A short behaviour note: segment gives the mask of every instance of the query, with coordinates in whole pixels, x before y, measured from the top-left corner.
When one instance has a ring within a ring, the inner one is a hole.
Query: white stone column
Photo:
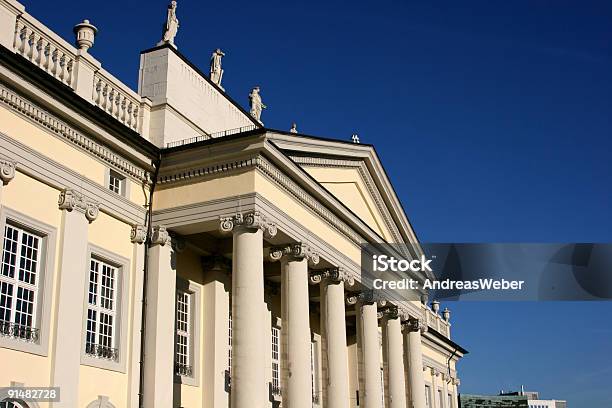
[[[397,309],[390,309],[384,313],[383,326],[383,356],[385,371],[386,391],[385,398],[387,408],[406,408],[406,389],[404,373],[403,340],[401,329],[401,323],[398,314]]]
[[[346,281],[350,286],[354,284],[353,280],[339,268],[334,268],[323,271],[311,277],[311,283],[320,283],[321,297],[321,322],[323,377],[323,406],[327,408],[349,408],[349,382],[345,311],[345,299],[344,286]]]
[[[360,406],[367,408],[380,408],[382,404],[382,398],[380,378],[380,353],[378,323],[378,314],[376,302],[372,299],[371,292],[364,292],[359,295],[348,299],[348,303],[356,305],[357,319],[357,335],[359,376]]]
[[[58,203],[59,208],[62,212],[61,238],[57,300],[57,315],[51,377],[51,384],[61,388],[61,402],[52,403],[53,407],[69,408],[78,406],[79,374],[81,355],[84,351],[83,342],[84,297],[86,292],[86,280],[88,276],[88,224],[96,219],[98,215],[99,207],[97,203],[86,200],[80,193],[70,189],[66,189],[61,192]]]
[[[411,408],[426,408],[425,387],[423,368],[423,360],[421,340],[421,332],[422,328],[419,319],[411,318],[403,324],[405,338],[408,348],[407,352],[408,372],[408,378],[411,400],[407,407]]]
[[[2,205],[2,197],[4,186],[8,185],[8,184],[15,176],[15,163],[8,160],[4,160],[0,159],[0,205]]]
[[[206,390],[203,394],[202,408],[227,408],[229,395],[229,365],[228,353],[229,349],[228,341],[229,323],[229,294],[231,263],[229,259],[217,255],[204,257],[202,261],[206,282],[203,289],[204,307],[204,327],[203,331],[204,341],[203,366],[203,384],[206,384]]]
[[[293,408],[312,408],[311,355],[311,336],[310,327],[308,283],[309,282],[308,263],[315,264],[319,263],[319,257],[307,246],[301,243],[271,248],[269,257],[273,260],[281,260],[281,317],[282,321],[281,334],[281,374],[282,406]]]
[[[221,218],[220,230],[225,232],[233,231],[232,288],[232,331],[231,408],[239,408],[264,407],[268,400],[268,392],[265,380],[265,347],[269,347],[264,340],[266,329],[263,324],[264,298],[263,254],[263,229],[270,237],[276,235],[276,227],[266,221],[257,211],[228,217]]]
[[[174,361],[174,334],[176,291],[176,268],[169,234],[163,226],[154,226],[152,231],[151,244],[149,250],[148,261],[146,313],[146,331],[144,369],[144,406],[148,408],[164,408],[171,407],[173,403]]]

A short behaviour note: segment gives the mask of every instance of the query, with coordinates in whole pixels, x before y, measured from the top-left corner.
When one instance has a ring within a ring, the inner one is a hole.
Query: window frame
[[[173,363],[173,369],[174,383],[187,385],[196,387],[200,385],[200,373],[201,367],[200,363],[201,357],[200,353],[201,333],[201,315],[202,311],[201,302],[201,286],[195,282],[177,276],[176,281],[176,291],[182,291],[190,294],[190,311],[189,315],[190,323],[190,333],[189,358],[192,369],[192,376],[177,374],[175,369],[176,353],[176,296],[174,303],[175,310],[174,314],[175,322],[174,320],[173,342],[174,346],[172,359]]]
[[[38,342],[27,342],[20,339],[6,336],[0,336],[0,347],[29,353],[42,356],[49,356],[51,305],[53,294],[53,278],[55,271],[55,256],[57,248],[57,228],[37,220],[29,216],[5,206],[0,206],[0,229],[2,236],[0,240],[0,257],[4,250],[4,233],[7,223],[40,236],[41,240],[39,259],[40,261],[37,292],[35,295],[36,301],[34,312],[33,327],[39,329],[39,335]]]
[[[323,404],[322,385],[322,339],[319,334],[312,332],[311,335],[311,362],[312,400],[313,406],[320,406]]]
[[[87,272],[87,276],[83,290],[83,305],[81,351],[81,365],[89,366],[124,373],[126,372],[128,343],[127,340],[127,329],[129,318],[128,299],[129,301],[129,288],[130,260],[91,243],[89,242],[87,252],[87,263],[84,267]],[[114,327],[115,336],[114,339],[114,348],[118,350],[119,355],[117,360],[99,358],[86,353],[88,311],[89,307],[89,279],[90,267],[92,258],[110,265],[116,268],[115,287],[115,306],[116,304]]]
[[[128,178],[123,174],[111,168],[107,168],[105,175],[105,183],[104,188],[113,193],[124,197],[128,197],[130,192],[129,187]],[[111,181],[111,177],[118,179],[120,181],[119,192],[115,192],[111,187],[110,183]]]
[[[271,373],[271,390],[271,394],[275,400],[280,400],[282,396],[282,327],[278,324],[272,324],[270,331]],[[276,347],[278,351],[274,352],[275,341],[274,343],[275,336],[277,340]],[[275,352],[277,356],[276,360],[274,356]],[[277,378],[275,378],[275,371],[277,374]],[[276,364],[276,371],[274,365]],[[277,386],[274,385],[276,381]]]

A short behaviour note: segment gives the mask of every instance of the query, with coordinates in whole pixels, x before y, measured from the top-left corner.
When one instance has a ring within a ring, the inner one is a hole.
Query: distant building
[[[525,391],[523,386],[521,386],[521,390],[519,391],[505,393],[502,391],[500,392],[500,396],[522,396],[527,398],[528,408],[567,408],[567,402],[564,400],[544,400],[539,398],[539,393],[534,391]]]
[[[459,408],[485,408],[508,407],[533,408],[567,408],[567,402],[563,400],[544,400],[539,398],[539,393],[535,391],[525,391],[522,385],[520,391],[506,392],[500,391],[499,395],[494,396],[467,394],[461,394],[459,397]]]
[[[459,408],[494,408],[501,407],[524,408],[529,408],[528,399],[526,396],[514,395],[506,395],[492,396],[484,395],[464,394],[460,394],[459,399]]]

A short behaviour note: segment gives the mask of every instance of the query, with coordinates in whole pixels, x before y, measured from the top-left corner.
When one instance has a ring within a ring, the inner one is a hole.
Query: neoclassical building
[[[0,387],[60,387],[59,403],[23,399],[0,402],[2,408],[60,407],[65,408],[202,408],[318,407],[331,408],[456,408],[459,379],[455,363],[467,352],[451,340],[450,311],[439,312],[439,303],[427,304],[426,294],[417,294],[422,301],[401,300],[392,293],[384,300],[370,296],[361,274],[361,243],[389,243],[406,244],[415,258],[421,254],[420,245],[372,145],[315,137],[263,127],[264,106],[259,88],[250,89],[250,112],[234,101],[222,88],[221,50],[215,50],[205,74],[180,53],[174,43],[181,9],[171,2],[161,42],[140,54],[139,90],[132,90],[109,72],[90,53],[97,30],[87,19],[74,27],[75,38],[67,41],[48,29],[15,0],[0,0],[0,229],[2,233],[0,283]]]

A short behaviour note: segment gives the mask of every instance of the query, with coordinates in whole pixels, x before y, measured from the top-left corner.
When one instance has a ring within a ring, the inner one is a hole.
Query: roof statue
[[[224,71],[222,68],[221,58],[226,55],[221,49],[217,48],[212,54],[210,62],[210,80],[222,89],[221,83]]]
[[[176,15],[177,1],[172,0],[168,6],[167,15],[167,19],[163,29],[162,40],[157,44],[160,45],[165,44],[169,44],[175,47],[174,40],[176,35],[179,27],[179,21]]]
[[[260,89],[257,85],[256,87],[254,87],[249,95],[250,103],[250,112],[251,116],[261,123],[261,116],[262,110],[268,108],[262,102],[260,94]]]
[[[290,133],[298,133],[297,129],[297,125],[294,121],[294,124],[293,122],[290,130]]]

